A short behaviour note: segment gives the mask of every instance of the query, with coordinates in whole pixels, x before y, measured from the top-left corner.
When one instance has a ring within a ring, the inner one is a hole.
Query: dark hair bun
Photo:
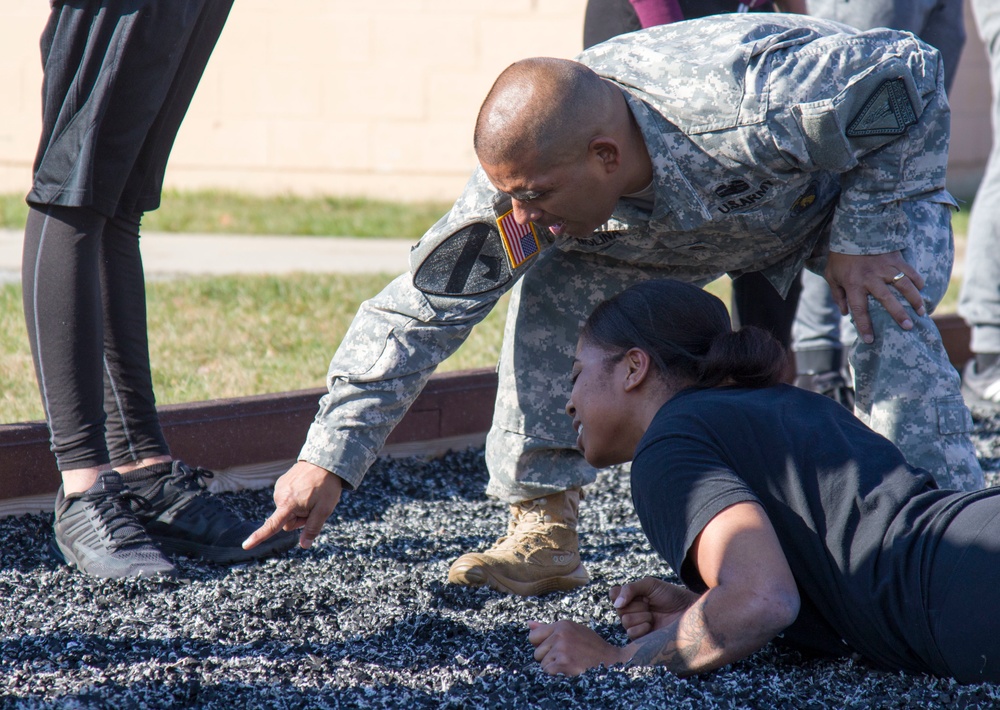
[[[784,370],[786,355],[784,348],[769,332],[755,326],[746,326],[739,330],[721,333],[714,339],[702,364],[698,385],[709,387],[729,382],[739,386],[757,388],[770,386],[780,382]]]

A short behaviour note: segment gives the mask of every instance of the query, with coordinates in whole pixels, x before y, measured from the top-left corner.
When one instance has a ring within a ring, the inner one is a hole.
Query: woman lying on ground
[[[572,675],[602,664],[658,664],[682,676],[715,669],[746,657],[778,636],[801,649],[837,656],[857,654],[884,668],[951,676],[962,682],[1000,681],[1000,489],[963,493],[938,489],[929,473],[909,467],[893,444],[870,430],[834,400],[778,383],[784,358],[779,344],[764,331],[749,327],[733,333],[724,303],[697,287],[665,280],[640,283],[597,307],[582,329],[573,370],[574,387],[567,408],[578,434],[578,445],[589,463],[601,467],[630,460],[633,503],[651,545],[679,575],[684,587],[649,578],[611,589],[610,597],[631,642],[623,647],[612,645],[586,627],[564,620],[552,624],[530,623],[529,639],[545,671]]]

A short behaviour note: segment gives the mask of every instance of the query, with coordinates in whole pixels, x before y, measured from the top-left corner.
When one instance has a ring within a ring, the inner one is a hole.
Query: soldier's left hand
[[[920,290],[925,284],[924,278],[903,259],[899,251],[875,255],[851,255],[829,252],[825,275],[842,314],[851,314],[861,339],[870,345],[875,339],[867,304],[869,294],[879,302],[904,330],[912,329],[913,323],[905,307],[897,300],[896,292],[902,294],[919,316],[927,314]]]

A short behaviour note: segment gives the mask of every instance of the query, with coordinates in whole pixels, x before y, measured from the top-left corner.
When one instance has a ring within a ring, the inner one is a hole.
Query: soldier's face
[[[589,152],[579,159],[546,166],[532,160],[519,161],[515,163],[481,164],[486,174],[497,189],[512,197],[515,220],[522,225],[531,222],[548,229],[553,235],[586,238],[610,218],[618,201],[618,187],[600,159]]]

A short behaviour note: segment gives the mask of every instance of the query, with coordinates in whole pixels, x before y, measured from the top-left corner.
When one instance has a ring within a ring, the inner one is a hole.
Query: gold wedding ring
[[[903,272],[900,272],[893,277],[892,278],[890,283],[894,284],[902,279],[907,275]]]

